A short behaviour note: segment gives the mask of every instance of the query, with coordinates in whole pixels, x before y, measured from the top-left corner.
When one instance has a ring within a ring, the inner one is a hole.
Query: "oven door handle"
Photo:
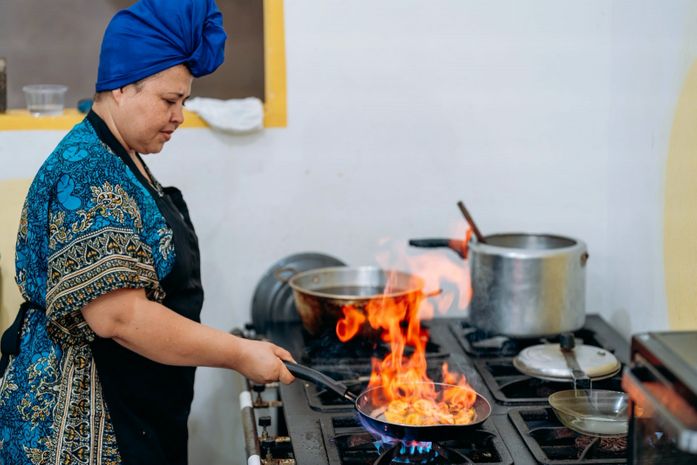
[[[627,368],[624,372],[622,386],[629,395],[632,401],[645,407],[651,404],[664,421],[662,422],[664,426],[671,430],[677,439],[677,445],[679,449],[685,452],[693,454],[697,453],[697,431],[691,429],[680,420],[655,397],[649,390],[644,387],[642,382],[635,374],[631,368]],[[655,374],[658,375],[657,378],[662,378],[652,367],[645,365],[640,365]]]

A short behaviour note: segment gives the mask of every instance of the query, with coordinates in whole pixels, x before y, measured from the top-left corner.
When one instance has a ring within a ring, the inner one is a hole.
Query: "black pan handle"
[[[414,247],[429,248],[438,248],[442,247],[449,248],[457,253],[461,258],[466,259],[467,257],[468,248],[467,244],[464,240],[441,238],[430,238],[426,239],[409,239],[409,245]]]
[[[357,396],[351,392],[347,386],[312,368],[302,365],[284,360],[283,362],[291,373],[296,377],[328,388],[347,400],[353,403],[357,401]]]

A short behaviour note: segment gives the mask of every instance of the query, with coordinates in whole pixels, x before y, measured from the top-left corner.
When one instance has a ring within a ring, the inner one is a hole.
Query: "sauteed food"
[[[413,404],[402,400],[396,400],[391,402],[385,411],[384,415],[386,420],[392,423],[408,425],[421,425],[425,426],[429,425],[448,424],[466,425],[472,423],[476,418],[475,408],[471,407],[466,407],[458,402],[445,402],[435,403],[429,400],[424,399],[416,400]]]

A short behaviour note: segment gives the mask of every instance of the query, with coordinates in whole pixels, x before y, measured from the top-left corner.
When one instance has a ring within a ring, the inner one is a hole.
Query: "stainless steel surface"
[[[624,392],[603,390],[579,390],[559,391],[549,396],[549,402],[561,422],[569,428],[580,433],[595,436],[623,436],[627,434],[628,426],[628,398]]]
[[[585,319],[585,270],[588,257],[586,245],[581,240],[546,234],[509,233],[486,236],[486,244],[472,240],[469,244],[469,262],[473,295],[470,305],[470,321],[476,327],[493,333],[522,338],[546,336],[577,330],[583,326]]]
[[[366,266],[364,267],[332,267],[315,269],[296,274],[287,282],[293,291],[296,306],[305,330],[314,335],[334,329],[338,320],[343,317],[342,308],[349,305],[363,314],[369,302],[377,299],[390,300],[394,305],[405,305],[405,320],[416,310],[423,295],[424,280],[418,276],[395,270],[386,270],[375,267]],[[370,326],[364,323],[363,328],[364,335],[370,331]]]
[[[559,344],[542,344],[529,347],[521,351],[513,360],[513,365],[522,373],[542,379],[553,381],[567,382],[573,380],[573,375]],[[592,380],[600,380],[608,378],[618,373],[621,368],[621,364],[613,354],[601,348],[585,345],[577,345],[574,350],[576,360],[580,369]]]

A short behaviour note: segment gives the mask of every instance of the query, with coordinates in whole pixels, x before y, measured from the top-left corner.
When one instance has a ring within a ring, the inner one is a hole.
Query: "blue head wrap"
[[[226,36],[222,26],[222,15],[213,0],[141,0],[128,8],[120,11],[114,16],[106,29],[102,43],[96,88],[97,92],[116,89],[137,81],[179,64],[185,64],[194,77],[199,77],[213,72],[223,61]]]

